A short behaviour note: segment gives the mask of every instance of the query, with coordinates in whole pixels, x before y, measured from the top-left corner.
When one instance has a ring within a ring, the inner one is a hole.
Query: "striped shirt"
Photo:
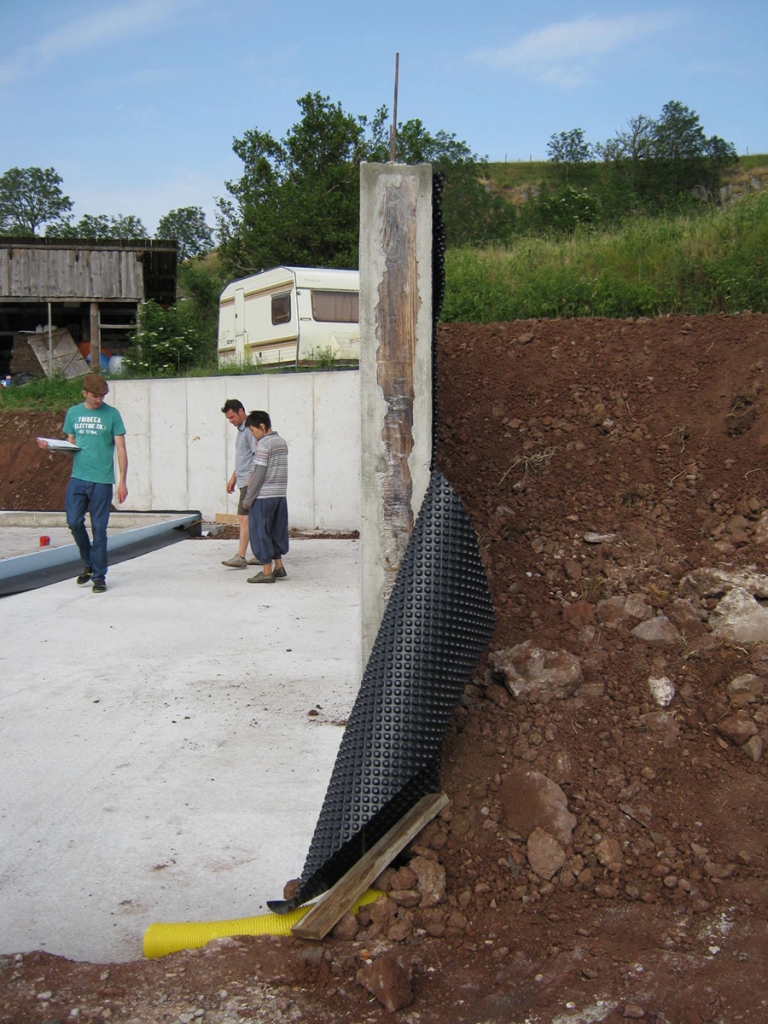
[[[254,475],[255,480],[261,475],[260,468],[264,471],[262,483],[255,497],[259,499],[285,497],[287,493],[288,473],[288,449],[286,441],[277,433],[273,431],[261,437],[257,445],[253,461]]]

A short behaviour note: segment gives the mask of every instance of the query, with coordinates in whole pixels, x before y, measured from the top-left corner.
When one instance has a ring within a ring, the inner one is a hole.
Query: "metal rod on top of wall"
[[[390,162],[396,162],[397,126],[398,85],[399,83],[399,52],[396,53],[395,70],[394,99],[393,106],[393,114],[392,123],[390,129]]]

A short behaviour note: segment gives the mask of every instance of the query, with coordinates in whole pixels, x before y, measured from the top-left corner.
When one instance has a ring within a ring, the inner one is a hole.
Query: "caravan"
[[[316,269],[281,266],[228,284],[221,295],[219,307],[218,356],[219,365],[251,363],[255,365],[276,364],[294,365],[324,358],[349,363],[359,360],[359,272],[350,270]]]

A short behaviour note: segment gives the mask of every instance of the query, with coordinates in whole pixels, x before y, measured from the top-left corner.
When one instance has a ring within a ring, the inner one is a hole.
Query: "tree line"
[[[0,175],[0,235],[34,237],[44,225],[46,237],[97,239],[141,239],[150,237],[140,218],[130,215],[85,214],[76,222],[71,213],[73,202],[62,190],[63,180],[54,168],[13,168]],[[192,206],[172,210],[160,219],[155,238],[179,241],[179,258],[187,259],[206,253],[214,247],[213,230],[206,224],[204,211],[200,207]]]
[[[580,127],[551,135],[547,149],[553,176],[538,184],[530,201],[517,208],[487,187],[489,163],[451,132],[430,132],[418,118],[397,126],[397,161],[406,164],[428,162],[445,175],[443,208],[448,246],[503,244],[520,234],[573,230],[577,224],[610,224],[640,212],[650,215],[716,201],[724,173],[739,161],[733,145],[716,136],[707,137],[696,113],[677,101],[670,101],[656,119],[643,115],[632,118],[612,139],[592,144]],[[254,127],[233,140],[233,149],[243,164],[241,177],[225,183],[225,194],[216,200],[216,232],[208,225],[201,207],[185,207],[168,212],[159,222],[155,238],[177,238],[181,260],[205,254],[216,246],[223,276],[232,278],[280,264],[334,267],[357,267],[359,208],[359,166],[362,161],[388,161],[390,153],[387,107],[381,107],[372,117],[352,114],[316,91],[299,98],[300,118],[281,139]],[[150,237],[138,216],[85,215],[75,222],[71,214],[73,204],[54,168],[13,168],[0,175],[0,234],[36,235],[43,226],[48,237],[123,238]]]
[[[281,139],[254,127],[233,140],[233,150],[242,163],[241,177],[224,183],[224,194],[216,199],[216,229],[210,228],[200,207],[182,207],[161,217],[154,237],[179,241],[180,285],[191,301],[165,314],[145,310],[145,335],[158,337],[154,370],[162,363],[165,372],[179,371],[207,352],[214,361],[218,295],[225,281],[278,265],[356,268],[358,264],[360,162],[388,162],[390,155],[387,108],[382,106],[371,116],[350,114],[328,97],[313,91],[297,100],[300,117]],[[733,145],[716,136],[707,137],[696,113],[677,101],[670,101],[656,119],[640,114],[609,140],[590,144],[581,127],[551,135],[548,145],[548,176],[532,188],[532,196],[518,207],[491,189],[489,161],[445,129],[432,133],[418,118],[397,124],[397,163],[429,163],[444,176],[443,211],[448,248],[510,244],[515,238],[571,234],[578,228],[617,224],[627,218],[717,205],[724,173],[739,161]],[[93,238],[145,238],[149,235],[138,216],[84,215],[76,222],[60,176],[54,168],[13,168],[0,175],[0,234]],[[196,260],[216,248],[214,265]]]
[[[581,128],[551,135],[548,145],[548,155],[556,173],[556,185],[540,191],[527,213],[529,222],[533,227],[572,230],[576,224],[614,224],[629,216],[679,212],[718,202],[724,174],[739,162],[735,147],[718,136],[706,136],[697,114],[678,101],[669,101],[657,119],[641,115],[629,119],[625,128],[604,142],[588,143]]]

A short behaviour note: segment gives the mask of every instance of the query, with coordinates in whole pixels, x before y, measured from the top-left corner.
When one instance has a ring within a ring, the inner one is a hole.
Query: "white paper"
[[[37,440],[45,443],[52,450],[60,450],[76,452],[81,450],[80,447],[66,440],[55,439],[43,437],[38,437]]]

